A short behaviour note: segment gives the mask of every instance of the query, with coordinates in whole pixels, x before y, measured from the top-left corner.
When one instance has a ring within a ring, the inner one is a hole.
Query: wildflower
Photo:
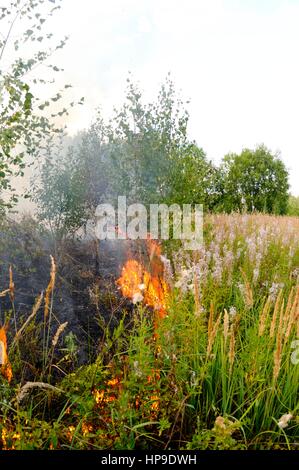
[[[222,279],[222,266],[221,259],[219,259],[215,264],[214,270],[213,270],[212,274],[213,278],[216,282],[220,283]]]
[[[135,304],[141,302],[142,302],[144,297],[143,296],[139,291],[137,294],[136,292],[133,296],[132,300],[133,304]]]
[[[291,278],[297,279],[298,277],[299,279],[299,268],[295,268],[291,273]]]
[[[214,426],[212,430],[216,435],[224,437],[227,436],[227,437],[231,436],[234,432],[238,423],[235,423],[227,418],[221,417],[223,416],[218,416],[215,421]]]
[[[256,240],[253,238],[249,237],[246,239],[247,247],[247,251],[250,261],[253,263],[255,259],[257,248],[256,244]]]
[[[215,421],[215,428],[217,427],[222,429],[226,429],[225,421],[223,417],[222,416],[218,416]]]
[[[269,294],[273,302],[274,301],[275,301],[279,292],[279,290],[283,289],[284,285],[283,283],[277,283],[273,282],[269,290]]]
[[[198,381],[196,377],[196,372],[194,371],[191,372],[190,383],[191,387],[194,387],[198,385]]]
[[[229,310],[229,315],[233,318],[236,316],[237,312],[236,307],[232,306],[231,306]]]
[[[182,269],[179,275],[179,277],[176,283],[175,282],[175,287],[179,288],[183,291],[181,292],[186,292],[192,290],[194,290],[194,283],[193,285],[194,277],[194,270],[193,268],[185,269],[187,268],[183,269]]]
[[[259,277],[259,273],[260,274],[259,268],[255,268],[253,272],[253,279],[254,283],[256,283]]]
[[[173,279],[173,273],[170,260],[166,257],[162,255],[160,255],[160,258],[164,266],[164,276],[167,280],[170,284]]]
[[[234,255],[232,251],[231,250],[227,250],[225,253],[224,258],[224,264],[226,268],[231,269],[232,269],[234,261]]]
[[[139,364],[139,361],[135,360],[133,363],[133,366],[134,372],[137,378],[138,377],[142,377],[143,374]]]
[[[289,422],[293,417],[293,415],[288,413],[281,416],[280,420],[278,421],[278,425],[280,429],[283,429],[287,427],[289,423]]]

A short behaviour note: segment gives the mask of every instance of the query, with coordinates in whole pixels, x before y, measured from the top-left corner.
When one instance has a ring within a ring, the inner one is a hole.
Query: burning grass
[[[64,322],[52,332],[49,323],[56,316],[53,307],[56,280],[54,258],[49,285],[44,296],[39,297],[31,313],[15,334],[13,317],[0,331],[0,352],[2,377],[0,381],[0,444],[3,449],[174,449],[297,449],[299,435],[298,389],[299,385],[299,218],[260,216],[208,216],[205,221],[205,246],[197,253],[189,255],[166,244],[167,258],[162,255],[160,246],[150,239],[146,244],[146,256],[128,256],[116,281],[121,302],[122,296],[131,302],[133,309],[129,311],[123,303],[123,315],[112,329],[106,323],[96,359],[89,364],[68,370],[64,364],[76,355],[63,343],[59,346],[58,340],[70,326]],[[27,361],[22,352],[22,341],[33,340],[32,334],[39,325],[34,322],[37,308],[48,313],[42,317],[46,327],[41,329],[42,352],[41,365],[28,385],[22,372],[22,364]],[[10,287],[2,292],[12,300],[13,272],[10,272]],[[62,351],[59,359],[53,353],[57,346]],[[4,367],[11,363],[10,376]],[[54,374],[55,369],[62,371],[60,375]]]

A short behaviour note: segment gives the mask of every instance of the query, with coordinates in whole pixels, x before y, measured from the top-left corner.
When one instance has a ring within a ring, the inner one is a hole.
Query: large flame
[[[121,277],[117,281],[123,296],[132,300],[133,303],[142,302],[146,305],[152,308],[157,312],[159,317],[162,318],[167,314],[167,305],[169,293],[169,287],[164,278],[164,266],[161,257],[161,247],[154,241],[149,238],[147,241],[147,249],[149,257],[148,269],[140,262],[134,259],[129,259],[125,264],[122,269]]]

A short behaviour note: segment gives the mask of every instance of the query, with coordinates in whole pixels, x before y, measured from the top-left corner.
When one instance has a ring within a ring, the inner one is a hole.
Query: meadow
[[[19,317],[14,305],[15,284],[13,266],[9,274],[9,285],[2,285],[0,296],[10,300],[11,308],[7,311],[1,310],[0,349],[1,366],[0,387],[0,449],[119,449],[276,449],[291,450],[299,448],[299,218],[286,216],[223,214],[206,216],[204,223],[204,246],[198,251],[189,253],[173,243],[155,244],[147,262],[138,258],[128,260],[115,283],[119,294],[103,297],[100,284],[90,286],[90,303],[106,304],[113,311],[116,303],[121,304],[121,314],[114,328],[101,315],[101,306],[96,312],[101,328],[96,357],[82,365],[78,364],[76,343],[67,321],[58,325],[53,333],[52,323],[55,318],[54,302],[56,289],[57,262],[55,254],[51,260],[50,280],[30,310]]]

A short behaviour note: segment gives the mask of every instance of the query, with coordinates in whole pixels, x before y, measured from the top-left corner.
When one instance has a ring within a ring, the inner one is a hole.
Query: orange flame
[[[130,299],[135,303],[140,302],[154,309],[155,313],[154,324],[154,340],[158,339],[157,329],[159,320],[165,317],[167,313],[170,288],[164,277],[164,265],[161,254],[161,248],[157,242],[148,237],[146,244],[149,260],[148,267],[134,259],[129,259],[122,268],[121,276],[117,281],[123,296]],[[155,390],[154,394],[149,397],[150,402],[151,418],[156,420],[160,409],[160,398],[158,390]],[[160,378],[160,371],[155,368],[147,378],[148,384],[156,385]],[[141,405],[141,398],[137,395],[135,403],[137,410]],[[97,402],[103,400],[104,393],[96,397]],[[157,351],[158,353],[159,347],[156,342]]]
[[[7,342],[6,331],[6,327],[2,327],[1,329],[0,327],[0,370],[3,377],[7,379],[9,383],[13,377],[12,370],[8,357],[7,352]]]
[[[125,264],[122,269],[121,277],[117,281],[123,296],[130,299],[135,303],[141,301],[146,305],[153,308],[158,314],[161,319],[167,314],[167,301],[169,293],[169,287],[163,276],[164,274],[164,266],[161,260],[161,248],[157,243],[149,238],[147,241],[147,246],[149,257],[149,270],[146,269],[141,263],[134,259],[129,259]]]

